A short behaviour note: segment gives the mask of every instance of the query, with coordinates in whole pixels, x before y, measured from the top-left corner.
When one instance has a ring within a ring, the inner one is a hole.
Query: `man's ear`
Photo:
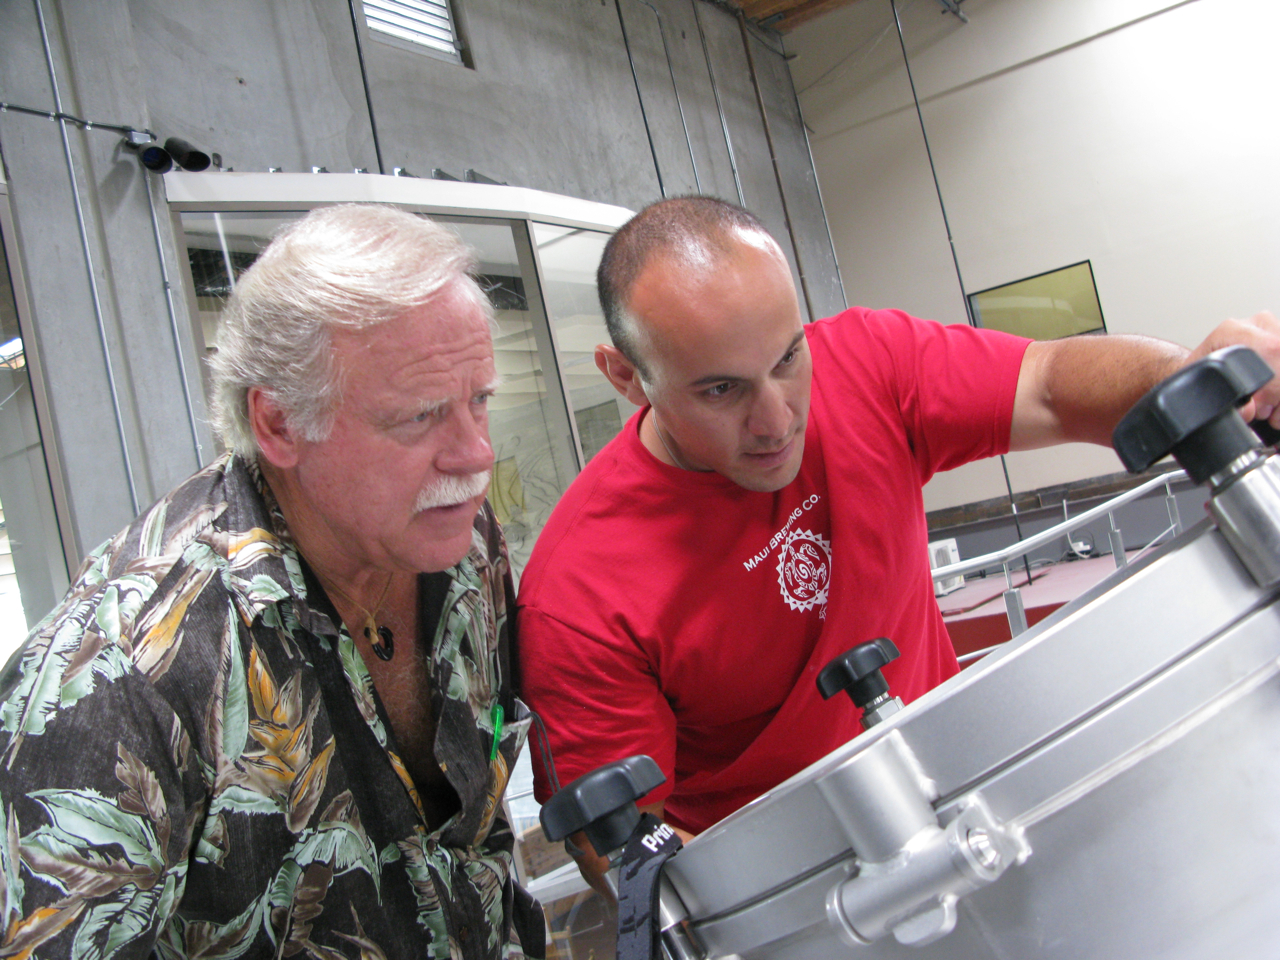
[[[283,410],[272,397],[260,388],[254,387],[249,389],[247,396],[248,419],[263,457],[272,465],[281,469],[287,469],[296,465],[298,458],[297,441]]]
[[[642,385],[639,373],[635,366],[614,346],[602,344],[596,347],[594,358],[597,367],[621,395],[637,406],[646,406],[650,402]]]

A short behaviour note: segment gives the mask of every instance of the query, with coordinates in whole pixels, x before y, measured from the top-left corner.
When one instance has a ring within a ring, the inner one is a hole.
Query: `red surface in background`
[[[960,656],[1008,641],[1011,637],[1003,595],[1007,585],[1004,575],[1000,575],[975,580],[967,579],[964,587],[937,600],[957,655]],[[1025,568],[1011,570],[1014,585],[1020,588],[1028,625],[1033,626],[1116,570],[1113,558],[1108,555],[1094,558],[1061,562],[1052,566],[1032,569],[1033,580],[1028,586]]]

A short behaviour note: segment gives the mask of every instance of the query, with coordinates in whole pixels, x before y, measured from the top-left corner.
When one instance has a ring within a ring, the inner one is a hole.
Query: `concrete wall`
[[[347,0],[17,0],[0,5],[0,101],[45,110],[56,108],[41,29],[41,13],[63,110],[78,117],[183,137],[236,170],[380,169],[402,167],[422,177],[438,166],[458,177],[468,168],[505,182],[636,208],[660,196],[699,190],[738,199],[761,214],[805,271],[815,314],[827,315],[844,305],[789,71],[774,35],[750,40],[799,249],[792,249],[738,22],[721,8],[694,0],[592,0],[455,0],[468,65],[453,64],[376,40],[360,22],[358,45]],[[163,272],[175,286],[186,255],[176,247],[158,187],[154,222],[146,177],[118,133],[66,125],[56,123],[11,110],[0,115],[0,147],[30,306],[23,337],[39,358],[50,398],[42,423],[68,493],[65,511],[78,552],[92,546],[212,455],[191,328],[181,296],[170,313]],[[623,40],[624,22],[640,87],[638,95]],[[370,95],[367,103],[358,50],[363,50]],[[660,17],[670,54],[670,72],[659,29]]]
[[[929,0],[898,0],[910,63],[965,290],[975,292],[1089,258],[1109,332],[1149,334],[1193,346],[1221,319],[1280,308],[1280,184],[1273,167],[1280,144],[1272,73],[1280,10],[1267,0],[966,0],[967,26]],[[888,0],[863,0],[789,35],[793,72],[807,121],[849,302],[898,307],[948,322],[965,322],[963,299]],[[1080,445],[1008,457],[1013,487],[1020,492],[1122,469],[1107,449]],[[930,510],[1005,494],[998,460],[939,476],[925,491]]]

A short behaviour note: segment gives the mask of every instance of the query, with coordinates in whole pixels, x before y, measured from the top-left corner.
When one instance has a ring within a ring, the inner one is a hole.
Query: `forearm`
[[[1137,336],[1092,336],[1033,343],[1027,349],[1019,379],[1010,439],[1010,449],[1029,449],[1065,442],[1085,442],[1110,445],[1112,431],[1122,416],[1152,387],[1185,364],[1191,352],[1181,346],[1156,339]]]

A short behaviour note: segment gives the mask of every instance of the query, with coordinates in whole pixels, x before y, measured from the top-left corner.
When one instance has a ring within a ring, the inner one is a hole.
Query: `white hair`
[[[223,445],[240,455],[255,459],[260,451],[248,418],[247,394],[255,386],[268,394],[285,413],[287,426],[308,441],[319,442],[328,437],[341,396],[340,372],[333,357],[332,336],[337,329],[359,330],[392,320],[425,305],[453,283],[461,284],[492,320],[491,304],[468,273],[473,267],[473,253],[453,232],[430,220],[383,204],[349,204],[320,208],[283,229],[239,280],[224,312],[215,355],[212,360],[212,425]]]

